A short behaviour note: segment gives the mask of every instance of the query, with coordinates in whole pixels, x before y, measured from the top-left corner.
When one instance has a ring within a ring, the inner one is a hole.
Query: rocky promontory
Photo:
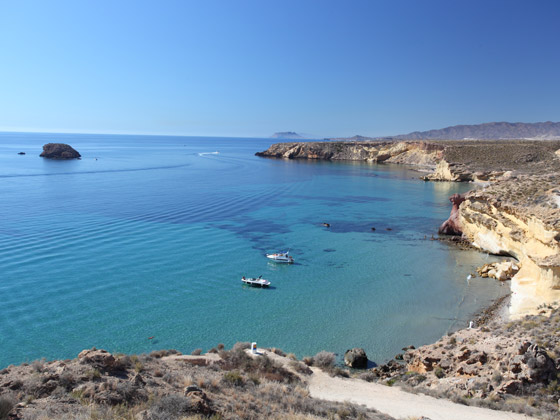
[[[60,143],[48,143],[43,146],[43,151],[39,156],[50,159],[62,160],[79,158],[82,156],[77,151],[68,144]]]

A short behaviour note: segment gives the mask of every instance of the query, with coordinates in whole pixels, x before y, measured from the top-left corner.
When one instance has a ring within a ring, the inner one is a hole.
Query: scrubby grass
[[[114,355],[115,363],[100,366],[97,361],[90,363],[85,361],[45,362],[43,366],[17,366],[3,371],[0,383],[0,420],[7,420],[8,414],[18,402],[32,402],[21,410],[24,420],[187,420],[289,419],[294,420],[338,419],[361,419],[384,420],[389,418],[367,409],[347,404],[340,404],[314,400],[301,380],[291,369],[305,375],[312,372],[305,364],[296,360],[290,360],[290,370],[265,355],[251,356],[244,351],[250,343],[240,343],[231,350],[219,350],[220,360],[200,358],[205,364],[191,363],[194,359],[166,358],[170,353],[165,350],[137,356]],[[10,399],[2,386],[9,383],[16,390],[10,391]],[[140,372],[136,372],[139,363],[143,366]],[[284,354],[278,349],[275,354]]]
[[[12,409],[15,405],[16,401],[14,397],[10,395],[3,395],[5,396],[0,396],[0,420],[6,420],[8,419],[8,415]]]
[[[313,357],[313,365],[322,368],[330,368],[334,367],[336,361],[336,357],[334,353],[328,352],[326,351],[322,351],[318,353]]]

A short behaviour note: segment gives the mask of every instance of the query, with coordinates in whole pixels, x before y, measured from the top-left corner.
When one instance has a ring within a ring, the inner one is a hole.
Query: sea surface
[[[495,258],[475,251],[460,251],[442,242],[429,240],[450,211],[449,196],[473,187],[455,183],[428,183],[418,180],[419,173],[401,166],[264,159],[253,155],[265,149],[275,140],[267,139],[56,134],[0,133],[0,367],[37,359],[73,358],[83,349],[95,346],[112,352],[137,353],[173,348],[188,353],[200,347],[205,351],[223,342],[228,347],[239,341],[256,341],[259,346],[280,348],[301,357],[325,350],[341,354],[348,348],[363,347],[371,359],[379,363],[393,357],[404,346],[430,343],[450,330],[466,326],[474,313],[509,290],[491,279],[466,278],[477,266]],[[82,160],[56,161],[39,158],[44,143],[68,142],[82,154]],[[281,266],[268,261],[264,253],[289,250],[297,263]],[[271,289],[256,289],[241,285],[241,276],[261,276],[272,281]]]

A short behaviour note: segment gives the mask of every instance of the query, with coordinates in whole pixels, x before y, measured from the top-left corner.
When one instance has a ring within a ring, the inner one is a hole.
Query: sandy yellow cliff
[[[558,204],[560,198],[556,174],[548,175],[530,175],[514,176],[507,180],[497,182],[482,189],[468,193],[459,210],[462,233],[476,246],[489,253],[511,255],[520,262],[521,270],[513,277],[511,285],[512,293],[510,313],[513,317],[536,312],[541,305],[560,301],[560,211]]]

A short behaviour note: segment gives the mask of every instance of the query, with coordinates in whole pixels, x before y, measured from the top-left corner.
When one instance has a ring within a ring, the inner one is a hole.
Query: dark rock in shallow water
[[[367,364],[368,360],[364,349],[360,348],[354,348],[350,350],[347,350],[344,356],[344,361],[346,365],[355,368],[367,368]]]
[[[70,146],[66,144],[60,143],[48,143],[43,146],[43,151],[40,156],[51,159],[71,159],[80,158],[81,156],[77,151]]]
[[[438,233],[448,235],[462,235],[462,228],[459,219],[459,207],[462,202],[465,201],[465,196],[460,194],[453,194],[449,199],[453,205],[449,219],[444,222],[439,228]]]

